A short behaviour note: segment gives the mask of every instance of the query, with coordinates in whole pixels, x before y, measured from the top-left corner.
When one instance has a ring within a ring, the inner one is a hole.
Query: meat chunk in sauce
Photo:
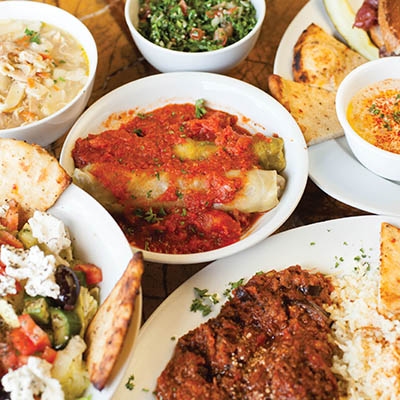
[[[252,277],[247,284],[236,289],[232,297],[222,308],[220,314],[181,337],[177,343],[173,356],[157,381],[156,395],[158,399],[214,399],[283,399],[287,400],[326,399],[338,399],[337,379],[331,371],[332,359],[336,347],[328,340],[330,329],[330,319],[322,307],[330,302],[330,294],[332,286],[329,280],[321,274],[307,272],[299,266],[293,266],[284,270],[258,274]]]

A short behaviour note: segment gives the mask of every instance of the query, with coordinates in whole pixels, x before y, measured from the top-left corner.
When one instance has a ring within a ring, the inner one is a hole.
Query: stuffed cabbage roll
[[[75,169],[73,178],[75,183],[90,193],[111,212],[122,212],[122,207],[119,203],[127,205],[131,208],[162,208],[166,210],[176,207],[189,207],[187,198],[201,195],[209,191],[209,187],[215,183],[212,178],[201,176],[189,176],[183,175],[174,178],[168,173],[151,174],[141,171],[128,172],[124,170],[116,172],[99,163],[89,165],[82,169]],[[237,185],[237,181],[242,182],[232,196],[224,196],[232,199],[224,203],[215,198],[213,202],[213,208],[229,211],[236,210],[247,213],[267,211],[276,206],[285,184],[285,179],[274,170],[266,170],[255,169],[247,171],[233,170],[226,173],[227,182],[232,182],[232,186],[226,185],[220,190],[232,191]],[[120,185],[115,185],[116,176],[120,180]],[[97,171],[101,171],[101,182],[97,175]],[[172,194],[170,193],[173,186]]]

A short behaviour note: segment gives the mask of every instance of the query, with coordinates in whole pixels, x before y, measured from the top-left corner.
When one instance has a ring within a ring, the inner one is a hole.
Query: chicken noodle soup
[[[44,118],[56,112],[74,99],[85,84],[88,78],[88,62],[86,54],[78,41],[68,33],[54,26],[38,21],[12,20],[0,20],[0,129],[7,129],[25,125]]]
[[[280,173],[285,167],[284,142],[278,135],[266,136],[261,133],[251,134],[238,124],[238,116],[205,107],[203,101],[199,100],[194,104],[170,104],[143,114],[139,113],[117,129],[110,129],[98,134],[91,134],[86,138],[78,139],[72,152],[75,164],[74,181],[97,198],[118,220],[131,243],[140,248],[161,253],[180,254],[195,253],[220,248],[238,241],[264,212],[269,211],[277,205],[286,181]]]
[[[375,146],[387,151],[400,154],[400,79],[387,79],[367,86],[354,95],[349,105],[347,112],[347,117],[350,124],[355,131],[364,139]]]

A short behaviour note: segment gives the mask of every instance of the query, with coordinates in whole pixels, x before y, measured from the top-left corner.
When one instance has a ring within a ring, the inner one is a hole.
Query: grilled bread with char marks
[[[326,89],[332,91],[336,91],[339,85],[346,75],[355,68],[367,61],[364,57],[351,49],[317,25],[312,23],[302,33],[295,44],[292,68],[294,82],[301,82]]]

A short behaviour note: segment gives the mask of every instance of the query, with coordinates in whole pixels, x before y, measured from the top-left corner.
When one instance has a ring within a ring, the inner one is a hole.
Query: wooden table
[[[86,24],[93,34],[98,47],[99,61],[94,90],[89,104],[116,88],[126,83],[158,72],[145,61],[133,43],[124,20],[124,0],[48,0],[43,2],[59,6],[74,14]],[[305,4],[307,0],[266,0],[267,13],[258,43],[245,61],[226,74],[247,82],[265,91],[267,90],[267,77],[273,70],[274,57],[281,38],[291,20]],[[207,264],[187,265],[167,265],[146,263],[142,284],[144,305],[143,306],[143,320],[147,319],[150,315],[171,292],[187,279]],[[320,221],[342,217],[368,214],[360,210],[353,208],[335,200],[319,189],[313,182],[309,180],[302,198],[296,209],[279,231]],[[62,144],[62,139],[56,143],[55,149],[59,150]]]

